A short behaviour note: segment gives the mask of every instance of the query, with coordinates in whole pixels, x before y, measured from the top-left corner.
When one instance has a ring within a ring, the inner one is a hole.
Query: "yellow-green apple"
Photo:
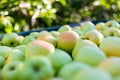
[[[24,38],[24,36],[20,35],[18,36],[20,43],[21,44]]]
[[[12,62],[5,65],[2,70],[2,76],[3,80],[22,80],[20,79],[21,71],[23,66],[23,62],[17,61],[12,61]]]
[[[97,45],[96,44],[89,40],[78,40],[72,52],[72,57],[75,58],[78,53],[80,49],[81,48],[85,46],[92,46],[97,47]]]
[[[54,71],[52,67],[51,63],[47,57],[32,57],[28,59],[26,59],[26,62],[25,60],[24,64],[21,75],[20,74],[21,78],[20,80],[46,80],[52,78],[54,75]]]
[[[37,38],[37,40],[43,40],[52,44],[56,47],[57,45],[57,39],[50,34],[49,32],[45,31],[41,32],[40,32]]]
[[[111,80],[112,79],[110,75],[110,74],[103,70],[95,68],[90,68],[92,69],[85,69],[81,70],[77,73],[76,74],[73,79],[74,80]]]
[[[47,56],[49,54],[53,53],[55,51],[55,47],[50,43],[42,40],[35,40],[31,42],[27,45],[26,44],[25,54],[25,58],[27,58],[35,56]]]
[[[96,30],[97,30],[102,33],[104,33],[102,32],[108,28],[105,24],[104,22],[100,22],[95,25]]]
[[[101,42],[102,42],[104,37],[102,33],[101,33],[95,29],[96,30],[91,30],[85,33],[84,35],[84,39],[85,39],[89,40],[93,42],[98,46],[99,46]]]
[[[120,37],[120,30],[116,28],[112,27],[108,28],[107,29],[103,31],[103,34],[105,37],[112,36]]]
[[[29,35],[36,39],[38,37],[39,33],[40,32],[31,32]]]
[[[14,49],[10,52],[9,53],[5,63],[6,64],[13,61],[24,61],[25,59],[25,53],[17,49]]]
[[[60,32],[56,31],[50,31],[50,34],[57,39],[60,34]]]
[[[4,56],[2,57],[7,58],[9,52],[13,50],[12,49],[11,47],[4,46],[0,46],[0,56]]]
[[[111,80],[120,80],[120,74],[119,76],[113,77],[113,79]]]
[[[99,64],[99,68],[104,70],[111,74],[112,77],[115,77],[120,75],[120,58],[118,57],[110,57],[106,59]]]
[[[59,77],[63,78],[65,80],[73,80],[73,76],[79,71],[83,69],[89,69],[90,67],[86,64],[81,63],[77,62],[72,62],[68,64],[67,64],[61,68],[60,72],[59,73]]]
[[[79,51],[74,60],[75,61],[81,62],[89,65],[95,67],[99,65],[99,63],[106,59],[106,57],[105,53],[100,50],[99,48],[91,46],[84,46],[86,47],[82,47]]]
[[[60,49],[55,49],[55,52],[51,54],[48,55],[48,57],[51,62],[54,69],[56,73],[56,75],[57,75],[60,69],[65,65],[71,62],[72,60],[71,56],[66,52]]]
[[[72,26],[72,30],[80,30],[80,26],[74,26],[73,28]]]
[[[109,27],[113,27],[119,29],[120,29],[120,25],[117,21],[113,20],[109,20],[111,21],[108,21],[104,24]]]
[[[21,43],[21,45],[26,45],[30,42],[35,40],[35,38],[29,35],[28,35],[26,36],[25,36]]]
[[[119,47],[120,42],[120,38],[112,36],[104,38],[102,42],[99,47],[101,50],[105,52],[107,56],[120,56],[120,45]]]
[[[0,56],[0,71],[3,67],[5,62],[5,58],[2,56]],[[0,75],[0,77],[1,77],[1,76]]]
[[[25,52],[26,45],[19,45],[13,48],[16,49],[17,49],[23,52]]]
[[[90,21],[86,21],[82,23],[81,22],[80,30],[84,31],[82,32],[85,33],[91,30],[95,29],[95,25]]]
[[[7,46],[14,47],[20,44],[20,42],[19,37],[17,33],[12,33],[14,32],[6,34],[5,34],[2,39],[2,45]]]
[[[79,39],[79,36],[76,32],[72,31],[68,31],[61,33],[59,37],[58,38],[58,48],[62,49],[71,54],[73,49],[76,44],[76,43]]]
[[[57,31],[61,33],[67,31],[71,31],[73,29],[68,25],[64,25],[60,27]]]

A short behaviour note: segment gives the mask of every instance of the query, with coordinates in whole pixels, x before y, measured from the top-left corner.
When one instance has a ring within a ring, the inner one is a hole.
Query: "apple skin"
[[[118,57],[112,57],[114,56],[110,57],[106,59],[99,64],[99,68],[104,70],[111,74],[112,77],[116,77],[120,75],[120,63],[119,65],[120,61],[120,58]]]
[[[96,30],[91,30],[87,32],[84,34],[84,39],[87,39],[93,42],[97,45],[99,46],[101,42],[102,42],[104,37],[103,34]]]
[[[5,58],[2,56],[0,56],[0,71],[3,67],[5,62]]]
[[[4,56],[2,57],[7,58],[9,52],[12,51],[12,48],[7,46],[0,46],[0,56]]]
[[[7,46],[14,47],[20,44],[20,42],[18,34],[12,32],[12,33],[5,34],[2,39],[2,44],[3,46]]]
[[[63,33],[61,32],[70,31],[73,29],[68,25],[65,25],[61,26],[58,30],[58,32]]]
[[[80,30],[83,31],[83,34],[91,30],[95,29],[95,25],[90,21],[86,21],[82,23],[81,22]]]
[[[99,65],[102,61],[106,59],[106,57],[105,53],[100,50],[99,48],[91,46],[86,46],[82,48],[81,48],[75,58],[74,61],[81,62],[89,65],[90,66],[95,67]]]
[[[25,36],[21,43],[21,45],[26,45],[32,41],[36,40],[35,39],[35,38],[29,35],[27,36]]]
[[[81,70],[74,76],[73,80],[111,80],[111,78],[110,74],[103,70],[95,68],[90,68],[92,69],[85,69]]]
[[[106,53],[107,56],[120,56],[120,44],[119,46],[120,42],[120,38],[112,36],[104,38],[102,42],[99,47],[102,51]]]
[[[40,32],[31,32],[29,35],[36,39],[38,37],[39,33]]]
[[[19,45],[13,48],[16,49],[17,49],[25,53],[25,51],[26,45]]]
[[[22,80],[20,79],[21,71],[23,66],[23,62],[19,61],[12,61],[12,62],[5,65],[2,70],[2,76],[3,80]]]
[[[21,75],[21,79],[19,80],[46,80],[52,78],[54,75],[54,71],[50,62],[48,58],[44,57],[31,57],[33,58],[26,59],[26,62],[25,60]]]
[[[66,52],[60,49],[55,49],[55,52],[51,54],[48,55],[48,58],[51,62],[56,74],[57,75],[62,67],[67,64],[71,62],[72,60],[71,56]]]
[[[56,31],[50,31],[50,34],[57,39],[60,34],[60,32]]]
[[[89,40],[81,40],[77,41],[77,42],[72,52],[72,58],[74,59],[78,53],[80,49],[81,48],[85,46],[92,46],[97,47],[97,45],[91,41]]]
[[[86,64],[81,63],[77,62],[72,62],[68,64],[67,64],[61,68],[60,72],[59,73],[59,77],[63,78],[65,80],[73,80],[73,76],[78,72],[83,69],[89,69],[90,67]]]
[[[72,31],[67,31],[62,33],[61,33],[59,37],[58,38],[58,48],[64,50],[69,53],[71,54],[74,47],[79,39],[79,36],[76,32]]]
[[[96,30],[97,30],[102,33],[104,33],[102,32],[108,28],[105,24],[104,22],[100,22],[95,25]]]
[[[120,37],[120,30],[116,28],[112,27],[109,28],[103,31],[103,34],[105,37],[112,36]]]
[[[26,44],[25,54],[25,58],[27,58],[35,56],[47,56],[49,54],[53,53],[55,50],[55,48],[52,44],[42,40],[35,40],[31,42],[27,45]]]
[[[113,20],[109,20],[111,21],[108,21],[104,24],[109,27],[113,27],[119,29],[120,29],[120,25],[117,21]]]

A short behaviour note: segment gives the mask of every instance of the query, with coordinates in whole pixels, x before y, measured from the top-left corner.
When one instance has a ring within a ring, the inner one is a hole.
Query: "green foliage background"
[[[38,29],[45,27],[49,27],[57,25],[62,25],[70,23],[79,23],[80,21],[87,20],[109,20],[113,19],[117,21],[120,21],[120,0],[0,0],[0,33],[4,33],[17,32],[25,31],[29,30]]]

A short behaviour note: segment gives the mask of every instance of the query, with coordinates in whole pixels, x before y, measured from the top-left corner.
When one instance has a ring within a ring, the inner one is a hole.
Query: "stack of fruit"
[[[93,22],[87,21],[82,23],[81,26],[70,27],[69,25],[64,25],[60,27],[57,31],[50,31],[32,32],[28,35],[26,36],[22,36],[15,33],[13,33],[5,34],[2,39],[0,49],[0,80],[120,80],[120,24],[116,21],[112,20],[104,23],[102,22],[95,24],[91,23]]]

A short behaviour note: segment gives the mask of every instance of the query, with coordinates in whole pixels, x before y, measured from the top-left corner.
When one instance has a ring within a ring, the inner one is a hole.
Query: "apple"
[[[35,40],[31,42],[27,45],[26,44],[25,53],[25,58],[27,58],[35,56],[47,56],[49,54],[53,53],[55,51],[55,47],[50,43],[42,40]]]
[[[91,30],[87,32],[84,34],[84,39],[85,39],[89,40],[93,42],[97,45],[99,46],[102,41],[104,37],[103,34],[96,30]]]
[[[109,75],[106,71],[99,69],[95,68],[91,69],[93,68],[89,69],[85,69],[81,70],[74,76],[73,80],[111,80],[111,78],[110,73]]]
[[[3,46],[7,46],[14,47],[20,44],[20,42],[19,37],[17,33],[12,33],[14,32],[6,34],[5,34],[2,39],[2,44]]]
[[[20,45],[21,43],[24,39],[24,36],[20,35],[19,34],[18,38],[20,42]]]
[[[81,62],[89,65],[95,67],[99,65],[99,63],[106,59],[106,57],[105,53],[100,50],[99,48],[91,46],[84,46],[86,47],[82,47],[79,51],[74,60],[75,61]]]
[[[73,76],[78,72],[83,69],[89,69],[90,67],[86,64],[81,63],[77,62],[72,62],[68,64],[67,64],[61,68],[60,72],[59,73],[59,77],[63,78],[65,80],[73,80]]]
[[[65,65],[71,62],[72,60],[71,56],[66,52],[60,49],[55,49],[55,52],[51,54],[48,55],[48,58],[51,62],[56,74],[57,75],[60,69]]]
[[[24,61],[25,59],[25,53],[17,49],[13,49],[10,53],[9,51],[9,54],[5,63],[8,64],[9,62],[16,61]]]
[[[13,61],[9,63],[4,66],[2,70],[2,76],[3,80],[22,80],[20,79],[21,71],[23,66],[23,62],[19,61]]]
[[[67,31],[71,31],[73,29],[68,25],[62,25],[57,31],[61,33]]]
[[[20,74],[21,79],[19,80],[46,80],[52,78],[54,75],[54,71],[50,62],[48,58],[44,57],[34,57],[26,59],[26,62],[25,60],[24,64],[21,75]]]
[[[57,39],[50,34],[49,32],[45,31],[41,32],[40,32],[37,38],[37,40],[43,40],[52,44],[56,47],[57,45]]]
[[[36,39],[38,37],[39,33],[40,32],[31,32],[29,35]]]
[[[60,32],[56,31],[50,31],[50,34],[57,39],[60,34]]]
[[[0,56],[0,71],[3,67],[5,62],[5,58],[2,56]]]
[[[62,33],[61,33],[59,37],[58,38],[58,48],[64,50],[69,53],[71,54],[74,47],[79,39],[79,36],[76,32],[72,31],[67,31]]]
[[[114,56],[110,57],[104,60],[99,64],[99,68],[104,70],[111,74],[112,77],[115,77],[120,75],[120,57],[112,57]]]
[[[90,21],[84,21],[86,22],[82,22],[80,28],[81,31],[83,31],[83,34],[91,30],[95,29],[95,25]]]
[[[35,40],[35,38],[29,35],[27,37],[26,35],[21,43],[21,45],[26,45],[30,42]]]
[[[23,52],[25,52],[26,45],[19,45],[13,48],[16,49],[17,49]]]
[[[116,28],[112,27],[109,28],[105,30],[104,30],[103,34],[105,37],[112,36],[120,37],[120,30]]]
[[[72,54],[73,60],[75,58],[78,53],[80,49],[81,48],[85,46],[92,46],[97,47],[97,45],[91,41],[89,40],[78,40],[72,52]]]
[[[111,21],[108,21],[104,24],[109,27],[113,27],[119,29],[120,29],[120,25],[117,21],[113,20],[109,20]]]
[[[102,51],[106,53],[107,56],[120,56],[120,44],[119,46],[120,42],[120,38],[112,36],[104,38],[102,42],[99,47]]]
[[[96,30],[97,30],[102,33],[104,33],[102,32],[108,28],[105,24],[104,22],[100,22],[95,25]]]
[[[9,52],[12,51],[12,48],[7,46],[0,46],[0,56],[4,56],[2,57],[7,58]]]

